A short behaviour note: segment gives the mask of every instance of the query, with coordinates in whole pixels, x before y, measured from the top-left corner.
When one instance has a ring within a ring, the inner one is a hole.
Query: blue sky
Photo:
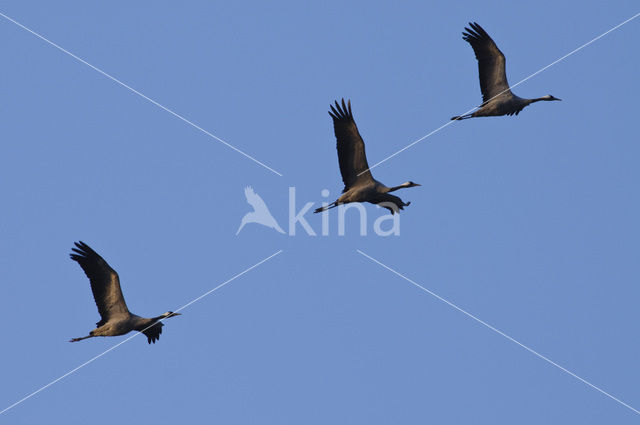
[[[334,199],[342,189],[328,104],[342,97],[349,98],[372,165],[481,102],[475,57],[460,35],[468,21],[479,21],[504,51],[511,85],[637,13],[637,1],[595,4],[566,2],[459,2],[446,3],[296,2],[109,2],[1,2],[0,11],[282,173],[270,172],[1,17],[4,63],[0,88],[3,135],[0,158],[0,186],[3,196],[0,247],[2,359],[1,410],[126,338],[97,338],[70,345],[69,338],[86,335],[98,318],[86,277],[68,255],[75,239],[89,243],[119,272],[127,303],[134,313],[151,317],[183,305],[281,249],[282,253],[182,311],[183,316],[168,321],[159,343],[150,346],[138,336],[0,416],[0,423],[194,423],[263,424],[582,423],[637,423],[638,415],[357,253],[357,248],[640,410],[638,248],[640,211],[636,100],[640,62],[637,53],[640,20],[633,21],[514,89],[521,97],[556,96],[564,101],[531,105],[518,116],[456,122],[373,170],[374,177],[392,186],[410,179],[423,185],[399,194],[412,205],[402,212],[400,237],[359,236],[357,215],[348,215],[346,236],[337,236],[337,214],[330,214],[331,236],[283,235],[255,224],[234,235],[248,207],[243,187],[251,185],[286,229],[289,187],[295,187],[299,203],[323,201],[320,191],[327,188]],[[318,231],[322,218],[307,213],[308,222]],[[367,204],[369,217],[380,217],[384,211]]]

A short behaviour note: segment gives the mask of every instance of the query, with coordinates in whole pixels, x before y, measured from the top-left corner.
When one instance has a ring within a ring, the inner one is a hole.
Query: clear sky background
[[[346,236],[337,236],[337,215],[332,210],[330,237],[308,237],[299,226],[294,238],[254,224],[235,235],[243,215],[250,210],[242,189],[250,184],[265,200],[282,227],[287,227],[289,186],[297,187],[298,204],[322,201],[321,189],[330,189],[332,201],[342,188],[328,106],[334,99],[349,98],[372,165],[481,102],[477,66],[471,47],[461,39],[461,30],[471,19],[480,23],[504,51],[511,85],[640,11],[637,1],[591,2],[482,2],[462,0],[453,2],[212,2],[1,2],[0,11],[281,172],[281,178],[0,17],[3,60],[0,96],[3,139],[0,150],[1,221],[0,228],[1,321],[0,410],[126,338],[97,338],[70,345],[69,338],[86,335],[99,318],[86,277],[68,255],[75,240],[88,242],[119,272],[128,306],[138,315],[153,316],[178,308],[282,248],[283,253],[182,311],[183,316],[168,320],[160,341],[151,347],[140,335],[1,416],[6,424],[216,423],[227,424],[446,424],[637,423],[640,416],[355,252],[361,250],[640,410],[639,199],[638,93],[640,17],[514,89],[521,97],[556,96],[564,101],[531,105],[518,116],[458,121],[373,170],[374,177],[391,186],[410,179],[423,185],[398,194],[412,205],[402,212],[400,237],[359,236],[356,213],[348,218]],[[319,232],[322,217],[308,213],[305,218]],[[384,211],[367,204],[371,219]]]

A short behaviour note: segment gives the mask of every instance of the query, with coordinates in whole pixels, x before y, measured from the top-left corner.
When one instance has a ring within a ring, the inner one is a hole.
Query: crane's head
[[[406,188],[420,186],[422,185],[415,183],[411,181],[410,181],[403,183],[401,186]]]
[[[557,98],[552,95],[548,94],[550,95],[543,96],[542,99],[549,101],[561,101],[562,99]]]
[[[162,318],[167,318],[174,317],[182,314],[180,313],[175,313],[171,311],[169,311],[161,315],[164,317]]]

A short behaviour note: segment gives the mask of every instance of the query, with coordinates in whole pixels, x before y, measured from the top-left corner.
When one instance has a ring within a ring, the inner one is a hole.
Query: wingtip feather
[[[330,105],[330,109],[329,114],[334,120],[349,120],[349,119],[353,120],[353,117],[350,100],[349,98],[346,102],[344,98],[341,98],[340,102],[336,100],[333,104]]]

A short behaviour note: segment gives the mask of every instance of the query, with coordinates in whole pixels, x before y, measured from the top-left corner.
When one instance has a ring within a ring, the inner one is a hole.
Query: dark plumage
[[[131,313],[128,309],[123,296],[118,275],[101,256],[86,244],[81,242],[76,242],[70,257],[79,264],[89,279],[94,298],[101,320],[96,323],[97,328],[85,337],[71,339],[71,343],[96,336],[112,336],[123,335],[133,330],[144,333],[148,340],[148,344],[155,343],[159,339],[163,326],[162,319],[179,315],[170,311],[159,316],[151,318],[144,318]]]
[[[334,131],[337,141],[338,160],[344,186],[343,193],[337,200],[328,206],[319,208],[313,212],[317,213],[332,208],[338,205],[353,202],[367,202],[379,205],[389,210],[392,214],[401,210],[411,202],[404,203],[400,198],[388,193],[403,188],[421,185],[411,182],[407,182],[395,187],[389,188],[373,178],[366,157],[364,142],[360,135],[354,120],[351,108],[350,101],[346,104],[343,98],[341,106],[336,100],[335,107],[331,104],[329,114],[333,118]]]
[[[469,43],[474,51],[478,64],[480,86],[483,97],[483,103],[475,112],[461,116],[451,117],[452,121],[475,117],[509,115],[517,115],[525,107],[534,102],[541,101],[562,100],[549,95],[533,99],[521,98],[513,94],[509,87],[506,74],[506,59],[493,40],[481,26],[475,22],[468,25],[463,33],[463,39]]]

